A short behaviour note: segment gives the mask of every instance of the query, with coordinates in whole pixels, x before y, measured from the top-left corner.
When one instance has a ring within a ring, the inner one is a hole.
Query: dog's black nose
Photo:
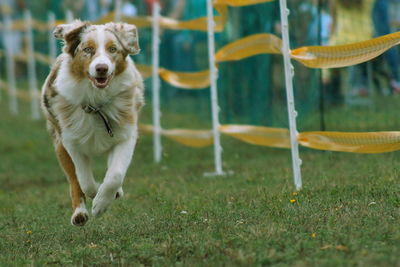
[[[105,76],[107,74],[108,70],[108,66],[105,64],[98,64],[95,66],[96,72],[97,74],[103,76]]]

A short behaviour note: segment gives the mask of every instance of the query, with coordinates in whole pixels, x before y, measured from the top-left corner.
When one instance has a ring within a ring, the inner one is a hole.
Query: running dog
[[[134,55],[140,52],[137,29],[134,25],[123,23],[108,23],[104,25],[94,25],[77,20],[71,23],[57,26],[54,31],[54,36],[64,41],[63,52],[56,60],[42,88],[42,106],[47,122],[47,127],[53,140],[58,161],[69,180],[73,211],[71,223],[76,226],[84,226],[89,218],[89,213],[86,207],[86,197],[93,198],[92,211],[93,216],[99,216],[109,207],[113,200],[123,195],[122,184],[132,158],[138,134],[138,118],[139,112],[144,103],[144,90],[142,78],[129,55]],[[95,181],[91,168],[91,160],[93,156],[104,154],[108,156],[107,171],[104,179],[101,185]]]

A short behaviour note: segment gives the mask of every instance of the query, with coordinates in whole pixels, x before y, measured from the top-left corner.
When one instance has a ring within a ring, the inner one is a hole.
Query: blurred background
[[[352,67],[328,70],[309,69],[293,61],[295,69],[294,84],[299,130],[334,130],[357,131],[398,130],[400,121],[397,111],[400,89],[398,48],[396,47],[373,61]],[[289,0],[291,48],[314,45],[336,45],[361,41],[397,31],[400,26],[400,0]],[[282,55],[263,55],[220,64],[218,84],[221,123],[261,125],[275,127],[288,127]],[[49,12],[54,13],[56,20],[67,20],[68,9],[76,19],[95,21],[116,10],[116,2],[111,0],[0,0],[1,17],[0,66],[0,80],[7,81],[6,69],[4,28],[6,16],[15,21],[24,19],[24,10],[30,10],[34,20],[47,23]],[[162,82],[161,94],[162,125],[165,129],[179,127],[191,129],[211,129],[210,98],[209,90],[183,90]],[[160,66],[175,71],[194,72],[208,69],[207,36],[205,32],[186,30],[165,30],[161,32]],[[243,7],[228,7],[228,19],[222,32],[216,34],[216,50],[238,39],[257,33],[271,33],[281,37],[279,0],[256,5]],[[160,0],[162,16],[184,21],[206,16],[206,0]],[[28,90],[27,61],[17,59],[27,48],[26,36],[22,30],[12,30],[12,53],[16,56],[15,69],[18,91]],[[158,0],[121,0],[120,11],[124,17],[151,16],[153,3]],[[140,44],[142,52],[133,58],[136,63],[151,65],[151,28],[140,28]],[[49,55],[49,32],[33,29],[34,51]],[[151,123],[151,82],[146,79],[146,106],[142,122]],[[39,89],[49,71],[48,64],[38,61],[35,65]],[[1,106],[7,103],[6,87],[3,82]],[[57,43],[57,52],[61,52],[61,43]],[[30,105],[20,100],[20,105]]]

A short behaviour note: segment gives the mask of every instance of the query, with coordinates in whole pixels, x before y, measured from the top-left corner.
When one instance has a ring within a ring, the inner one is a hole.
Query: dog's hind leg
[[[85,203],[85,195],[82,191],[79,183],[77,177],[76,173],[75,166],[70,156],[64,147],[60,142],[56,147],[56,153],[60,164],[68,178],[70,186],[70,191],[72,202],[72,206],[74,211],[71,219],[71,223],[76,226],[84,226],[88,220],[89,216]]]

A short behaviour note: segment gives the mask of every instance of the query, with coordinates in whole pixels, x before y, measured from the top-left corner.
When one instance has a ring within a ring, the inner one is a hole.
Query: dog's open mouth
[[[112,75],[110,75],[106,77],[93,77],[89,75],[89,79],[93,82],[92,83],[96,88],[103,89],[107,87],[109,83],[112,78]]]

